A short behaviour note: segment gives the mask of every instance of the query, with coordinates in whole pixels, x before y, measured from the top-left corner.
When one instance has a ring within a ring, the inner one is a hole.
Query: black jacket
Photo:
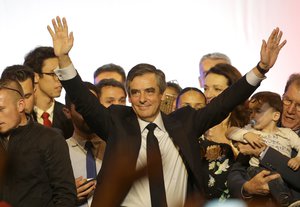
[[[74,177],[72,169],[67,145],[63,137],[53,129],[45,127],[30,120],[27,125],[18,127],[11,132],[8,144],[7,152],[8,160],[5,177],[5,180],[2,187],[2,199],[15,207],[20,207],[67,206],[71,207],[75,206],[76,194],[76,190],[74,181]]]
[[[106,149],[101,169],[98,175],[97,186],[94,196],[93,203],[97,203],[98,206],[119,206],[128,193],[132,183],[124,182],[129,177],[136,171],[136,164],[141,143],[141,133],[137,117],[134,111],[131,107],[111,105],[108,109],[100,105],[96,97],[92,95],[84,85],[78,75],[74,78],[67,81],[62,81],[63,86],[76,107],[77,111],[81,113],[88,124],[95,133],[107,142]],[[198,142],[198,138],[208,129],[225,119],[235,106],[246,100],[254,91],[256,87],[252,86],[247,82],[245,76],[241,80],[226,90],[203,109],[197,111],[189,107],[182,108],[169,115],[162,114],[162,118],[166,129],[174,144],[177,148],[184,162],[188,175],[188,198],[193,195],[196,195],[203,191],[203,173],[200,158],[200,148]],[[104,204],[104,201],[110,201]],[[122,182],[123,186],[120,186]]]

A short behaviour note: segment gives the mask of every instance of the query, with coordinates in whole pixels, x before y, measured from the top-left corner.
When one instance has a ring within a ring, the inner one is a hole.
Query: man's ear
[[[34,75],[34,82],[36,85],[39,81],[39,77],[40,78],[38,73],[35,72]]]
[[[20,99],[19,101],[18,99],[17,106],[18,112],[21,113],[25,111],[25,100],[24,99]]]
[[[273,112],[273,120],[276,122],[280,119],[281,113],[277,111],[275,112]]]
[[[62,110],[67,119],[71,119],[71,114],[70,110],[66,107],[62,107],[64,108]]]

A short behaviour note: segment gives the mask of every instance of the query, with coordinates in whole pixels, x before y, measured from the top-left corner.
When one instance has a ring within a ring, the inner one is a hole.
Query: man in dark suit
[[[37,122],[43,125],[51,127],[60,129],[66,139],[72,136],[73,132],[73,126],[71,120],[66,118],[63,112],[64,105],[54,100],[59,97],[61,93],[62,87],[57,77],[53,71],[58,65],[58,60],[54,53],[53,47],[38,47],[28,53],[25,58],[24,65],[28,66],[34,71],[35,77],[34,76],[35,87],[34,100],[35,104],[33,112],[34,118]]]
[[[68,54],[73,45],[73,33],[69,34],[66,20],[61,21],[59,17],[52,21],[54,31],[48,26],[49,31],[52,37],[55,53],[59,61],[59,69],[55,71],[67,92],[90,127],[97,135],[106,140],[107,144],[102,166],[97,178],[97,185],[92,206],[183,206],[187,200],[193,200],[200,204],[201,200],[198,196],[202,194],[203,181],[200,157],[200,150],[197,140],[205,131],[224,119],[236,105],[244,101],[253,93],[263,76],[274,64],[280,50],[286,42],[280,43],[282,33],[278,28],[273,31],[268,41],[263,43],[260,63],[251,71],[234,85],[212,101],[203,109],[197,111],[189,107],[185,107],[167,116],[160,112],[161,97],[166,87],[165,77],[163,72],[148,64],[139,64],[131,69],[127,77],[126,86],[132,107],[112,105],[107,109],[99,104],[96,98],[87,91],[73,66]],[[147,165],[148,178],[141,178],[132,183],[132,178]],[[158,164],[156,167],[152,165],[155,160]],[[159,147],[153,145],[154,139]],[[156,138],[152,139],[154,134]]]

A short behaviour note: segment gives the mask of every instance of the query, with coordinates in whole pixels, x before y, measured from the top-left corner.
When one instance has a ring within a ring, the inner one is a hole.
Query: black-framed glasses
[[[294,103],[295,103],[295,107],[298,112],[300,112],[300,103],[298,103],[294,101],[289,99],[288,97],[284,96],[283,95],[282,101],[284,105],[289,106],[293,104]]]
[[[47,72],[41,72],[40,74],[51,76],[53,79],[58,79],[58,76],[53,72],[45,73]]]

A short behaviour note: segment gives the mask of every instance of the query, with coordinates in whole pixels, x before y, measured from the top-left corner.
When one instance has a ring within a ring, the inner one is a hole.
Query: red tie
[[[42,117],[43,121],[43,125],[49,127],[53,126],[52,125],[51,121],[49,119],[50,114],[46,112],[44,112],[41,117]]]

